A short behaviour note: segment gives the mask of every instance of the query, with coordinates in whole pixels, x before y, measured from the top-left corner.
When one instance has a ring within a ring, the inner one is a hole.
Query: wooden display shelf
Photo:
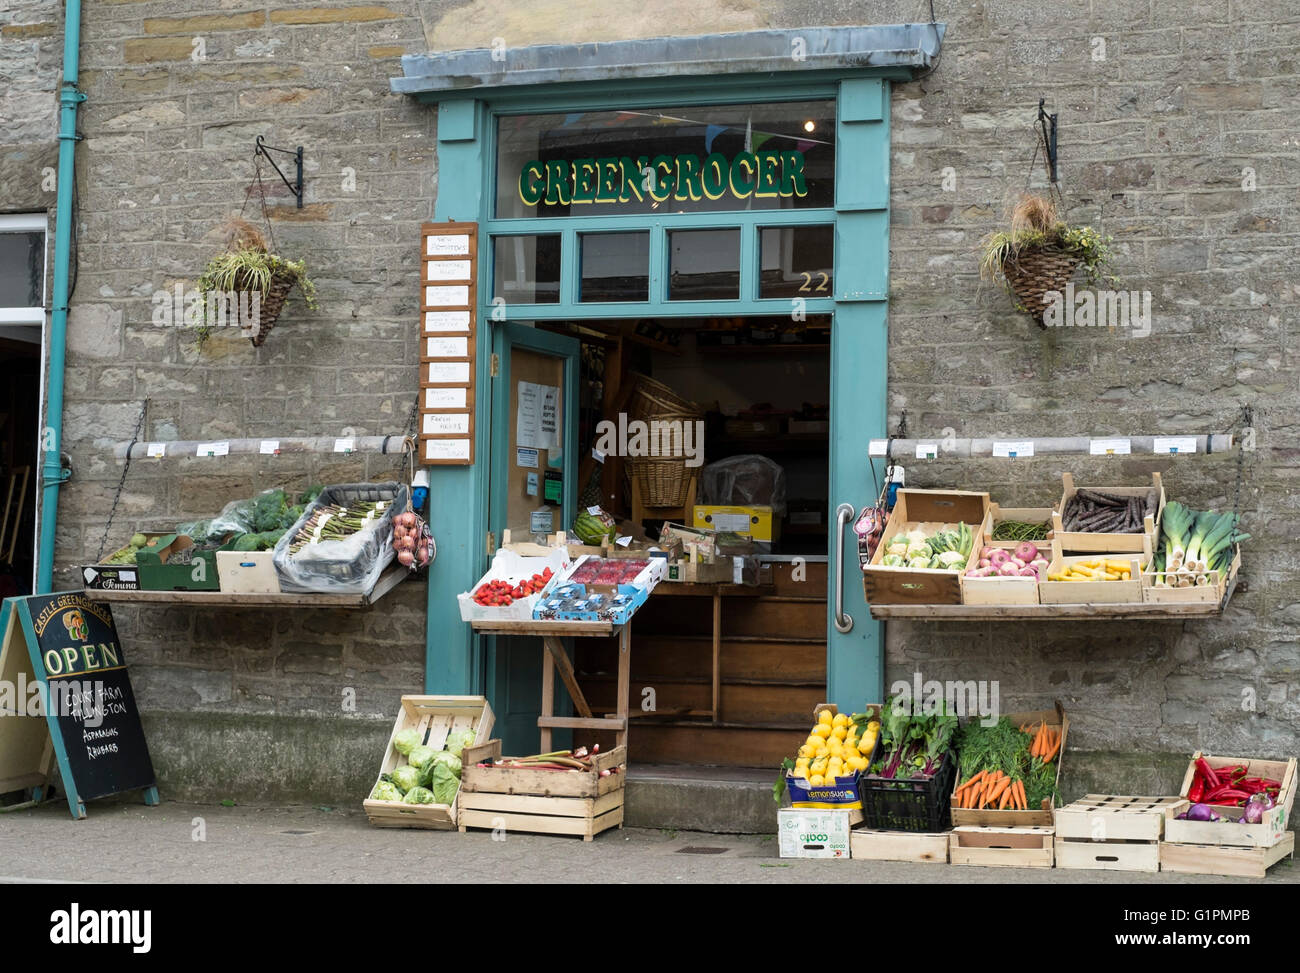
[[[617,627],[608,621],[572,621],[523,619],[525,620],[475,620],[470,623],[474,631],[484,635],[537,636],[598,636],[615,634]]]
[[[367,609],[389,592],[408,576],[410,571],[405,567],[395,563],[382,574],[368,595],[288,592],[258,593],[241,593],[218,591],[183,591],[86,589],[86,597],[99,602],[180,605],[229,608],[276,607],[301,607]]]

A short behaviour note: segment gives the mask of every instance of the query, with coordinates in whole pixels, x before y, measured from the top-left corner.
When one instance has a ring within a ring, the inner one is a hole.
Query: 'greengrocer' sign
[[[728,195],[739,200],[750,198],[803,197],[807,195],[803,152],[795,151],[742,152],[730,158],[713,152],[702,159],[695,154],[596,158],[526,162],[519,173],[518,195],[526,206],[596,203],[665,202],[671,198],[680,201],[716,200]]]

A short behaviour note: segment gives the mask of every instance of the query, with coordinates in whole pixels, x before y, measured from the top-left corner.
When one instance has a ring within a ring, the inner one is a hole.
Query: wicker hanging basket
[[[628,479],[636,478],[640,490],[641,504],[647,507],[679,507],[684,505],[688,498],[692,472],[684,458],[632,458],[627,461],[626,467]]]
[[[1071,280],[1080,262],[1080,257],[1053,246],[1025,248],[1002,264],[1001,269],[1007,283],[1023,308],[1033,317],[1040,327],[1045,327],[1044,313],[1051,304],[1046,295],[1053,291],[1063,294],[1067,283]]]
[[[252,343],[256,348],[261,346],[278,318],[297,279],[289,273],[274,273],[271,278],[267,290],[261,297],[257,315],[252,320],[246,320],[241,316],[239,323],[241,330],[247,332]]]
[[[630,418],[647,420],[651,418],[683,418],[688,416],[694,419],[702,419],[705,413],[698,405],[676,394],[670,387],[647,376],[635,373],[628,378],[634,387],[627,404],[627,411]]]

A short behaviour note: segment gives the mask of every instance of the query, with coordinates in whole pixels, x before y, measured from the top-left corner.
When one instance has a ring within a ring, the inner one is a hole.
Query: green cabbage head
[[[390,774],[393,783],[404,793],[420,785],[421,773],[419,769],[410,765],[403,765],[394,769]]]
[[[435,797],[432,791],[424,787],[416,786],[407,792],[403,798],[403,802],[409,804],[430,804],[435,803]]]
[[[407,755],[407,759],[409,764],[419,770],[423,769],[426,764],[433,758],[437,751],[426,745],[420,745],[413,748]]]
[[[393,744],[398,753],[404,756],[409,755],[412,749],[421,743],[421,735],[419,731],[413,728],[408,728],[397,733],[393,740]]]
[[[376,784],[370,795],[370,800],[385,801],[401,801],[403,796],[401,790],[394,784],[389,781],[383,780],[379,780]]]
[[[471,730],[456,731],[449,735],[446,746],[446,750],[459,757],[465,747],[474,745],[475,732]]]
[[[431,787],[436,803],[448,806],[455,799],[460,783],[457,777],[445,762],[435,763],[431,778]]]
[[[462,771],[462,763],[461,758],[447,751],[438,751],[434,756],[432,760],[424,766],[422,773],[422,784],[430,788],[435,768],[440,765],[446,765],[457,779],[460,779]]]

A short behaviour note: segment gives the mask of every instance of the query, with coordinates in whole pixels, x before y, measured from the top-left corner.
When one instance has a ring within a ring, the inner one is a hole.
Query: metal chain
[[[138,442],[146,415],[150,400],[147,396],[143,401],[140,412],[132,438],[128,446],[122,472],[105,525],[104,532],[96,559],[97,563],[102,560],[110,530],[124,487],[131,461],[131,455],[134,445]]]
[[[1239,520],[1240,512],[1241,489],[1244,478],[1244,464],[1245,450],[1243,446],[1238,444],[1238,452],[1234,498],[1233,513]],[[1242,429],[1252,428],[1254,423],[1253,418],[1253,409],[1248,405],[1242,405],[1241,424]]]
[[[409,439],[415,434],[419,403],[418,395],[412,406],[409,416],[405,432],[405,436]],[[404,451],[396,466],[398,472],[403,473],[408,462],[407,452]]]

